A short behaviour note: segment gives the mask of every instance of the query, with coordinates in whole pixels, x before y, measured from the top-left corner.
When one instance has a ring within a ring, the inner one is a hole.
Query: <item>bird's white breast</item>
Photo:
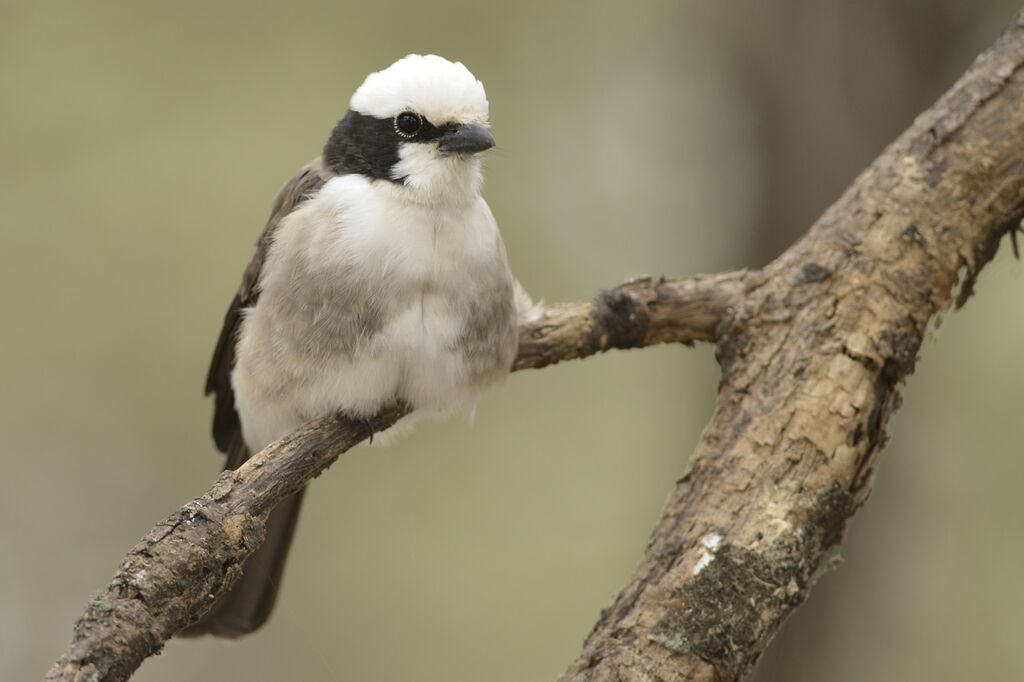
[[[233,382],[245,439],[251,448],[260,448],[320,414],[341,410],[357,415],[372,415],[386,402],[400,397],[418,409],[447,410],[471,403],[482,389],[507,372],[514,350],[515,321],[498,318],[492,331],[480,311],[507,307],[513,284],[494,219],[482,198],[452,205],[432,206],[402,200],[401,188],[385,181],[371,181],[357,175],[335,177],[280,224],[261,277],[261,293],[256,306],[248,311],[241,330]],[[464,339],[475,330],[487,333],[492,350],[469,349]]]

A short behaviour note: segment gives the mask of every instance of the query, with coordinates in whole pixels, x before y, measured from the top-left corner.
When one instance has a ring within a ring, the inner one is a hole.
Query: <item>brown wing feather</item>
[[[215,393],[215,404],[213,426],[213,436],[218,450],[225,453],[240,451],[241,435],[240,421],[236,411],[230,376],[235,363],[235,347],[243,309],[254,305],[259,295],[258,285],[260,272],[276,230],[283,219],[312,194],[322,187],[330,175],[318,157],[302,168],[280,191],[275,199],[269,219],[256,245],[256,250],[244,273],[240,288],[228,308],[209,368],[205,389],[205,394]],[[236,467],[242,462],[228,462],[230,468]]]

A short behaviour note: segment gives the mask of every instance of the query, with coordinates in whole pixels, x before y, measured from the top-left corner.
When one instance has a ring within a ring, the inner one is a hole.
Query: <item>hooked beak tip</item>
[[[448,153],[460,153],[473,154],[485,151],[495,146],[495,139],[489,130],[481,124],[474,123],[460,125],[445,133],[440,139],[440,151]]]

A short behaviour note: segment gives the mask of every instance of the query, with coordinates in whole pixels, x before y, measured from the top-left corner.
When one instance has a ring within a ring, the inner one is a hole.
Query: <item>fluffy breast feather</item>
[[[394,398],[404,399],[418,409],[449,410],[472,402],[483,389],[506,374],[515,355],[516,333],[513,281],[495,222],[482,197],[468,204],[428,205],[397,199],[389,183],[352,175],[335,178],[281,224],[264,266],[259,304],[247,311],[239,339],[237,364],[232,378],[246,441],[258,448],[320,414],[340,410],[359,415],[372,413]]]

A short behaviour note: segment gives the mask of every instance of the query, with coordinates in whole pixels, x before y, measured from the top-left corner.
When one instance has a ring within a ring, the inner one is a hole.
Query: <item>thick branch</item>
[[[369,425],[334,416],[313,421],[289,436],[268,446],[236,471],[224,472],[206,494],[192,501],[148,533],[126,556],[109,586],[91,602],[75,626],[72,644],[47,675],[47,680],[126,680],[147,656],[154,655],[171,636],[201,615],[218,595],[238,577],[243,560],[263,541],[267,511],[329,467],[340,455],[370,435]],[[714,338],[714,329],[739,302],[744,274],[738,273],[705,277],[669,279],[638,278],[600,294],[592,301],[548,306],[531,322],[521,325],[521,350],[514,369],[539,367],[616,348],[629,348],[673,341],[686,343]],[[394,424],[407,411],[397,406],[376,416],[371,426],[378,432]]]
[[[1024,206],[1024,11],[993,47],[978,58],[968,73],[870,166],[799,242],[764,270],[763,283],[745,292],[743,307],[721,328],[718,356],[724,372],[714,413],[696,449],[690,471],[676,486],[639,567],[588,637],[582,654],[562,678],[568,681],[732,680],[744,677],[786,617],[801,602],[842,537],[846,521],[866,500],[872,485],[875,460],[884,443],[886,422],[899,404],[898,385],[910,374],[930,319],[950,306],[961,267],[968,273],[960,292],[968,293],[979,271],[995,252],[1002,235],[1019,224]]]
[[[667,281],[635,279],[586,303],[550,306],[523,327],[517,369],[542,366],[607,350],[670,342],[717,341],[723,377],[712,421],[703,433],[688,474],[677,485],[639,567],[613,604],[605,610],[564,680],[717,680],[742,678],[790,612],[802,602],[831,550],[840,543],[846,521],[867,498],[888,418],[900,403],[896,387],[912,370],[928,321],[950,305],[959,270],[966,267],[965,294],[1005,232],[1019,224],[1024,208],[1024,14],[940,101],[923,115],[834,204],[804,238],[763,271]],[[237,577],[241,562],[261,540],[266,512],[281,498],[299,488],[368,434],[364,427],[333,416],[314,422],[261,452],[238,471],[223,474],[212,489],[154,529],[126,557],[113,581],[76,623],[73,642],[48,675],[50,680],[123,680]],[[403,414],[398,407],[375,419],[374,429],[386,428]]]

